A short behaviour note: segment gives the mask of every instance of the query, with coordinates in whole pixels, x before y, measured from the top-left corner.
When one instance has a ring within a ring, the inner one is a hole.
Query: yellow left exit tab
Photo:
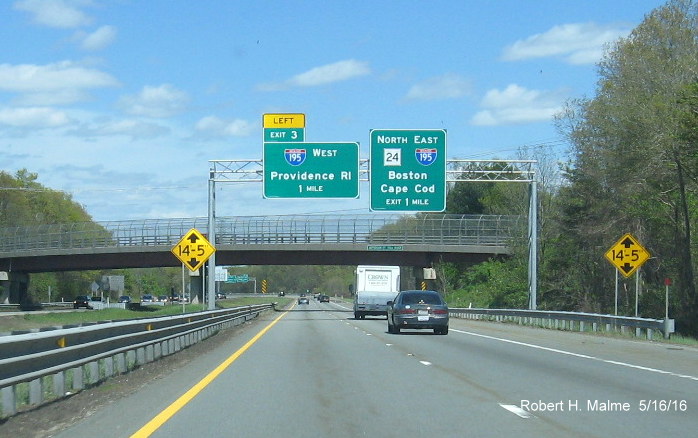
[[[295,113],[289,114],[263,114],[263,128],[305,128],[305,114]]]

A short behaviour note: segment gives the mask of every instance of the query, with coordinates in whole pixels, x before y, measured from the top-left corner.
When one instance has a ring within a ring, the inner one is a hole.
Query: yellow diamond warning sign
[[[192,229],[187,232],[177,244],[172,248],[171,252],[184,264],[192,271],[197,271],[208,259],[216,250],[209,241],[196,229]]]
[[[650,258],[650,254],[629,232],[623,236],[605,253],[605,257],[626,277],[630,276]]]

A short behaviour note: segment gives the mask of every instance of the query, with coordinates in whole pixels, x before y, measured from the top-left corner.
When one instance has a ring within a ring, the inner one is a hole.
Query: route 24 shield
[[[293,166],[299,166],[305,161],[306,157],[306,149],[284,149],[284,156],[287,163]]]
[[[415,151],[415,156],[418,162],[423,165],[427,166],[432,164],[436,161],[437,155],[437,149],[425,148],[416,148]]]

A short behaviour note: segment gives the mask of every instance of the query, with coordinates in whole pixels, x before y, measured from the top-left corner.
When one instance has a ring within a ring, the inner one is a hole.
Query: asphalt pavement
[[[388,334],[386,318],[354,319],[348,303],[320,303],[312,299],[308,305],[296,305],[288,312],[268,312],[215,350],[198,358],[180,372],[145,386],[137,392],[91,413],[84,421],[55,436],[69,438],[102,436],[205,437],[340,437],[507,436],[530,437],[607,437],[688,436],[698,428],[698,348],[482,322],[451,319],[449,335],[441,336],[428,331],[406,330],[397,335]]]

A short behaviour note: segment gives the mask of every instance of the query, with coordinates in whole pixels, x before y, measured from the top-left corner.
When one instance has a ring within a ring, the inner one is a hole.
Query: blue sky
[[[567,99],[593,96],[597,81],[596,66],[605,45],[627,35],[651,10],[665,3],[653,0],[537,1],[511,0],[351,1],[95,0],[5,0],[0,7],[0,169],[12,174],[23,167],[38,174],[41,185],[70,193],[97,221],[206,216],[209,160],[261,159],[263,113],[305,113],[307,142],[360,142],[361,158],[367,158],[370,129],[447,129],[449,159],[514,159],[521,148],[541,149],[563,155],[567,147],[551,121]],[[218,183],[217,212],[219,216],[335,212],[368,213],[368,183],[361,183],[361,197],[355,200],[263,200],[261,183]]]

